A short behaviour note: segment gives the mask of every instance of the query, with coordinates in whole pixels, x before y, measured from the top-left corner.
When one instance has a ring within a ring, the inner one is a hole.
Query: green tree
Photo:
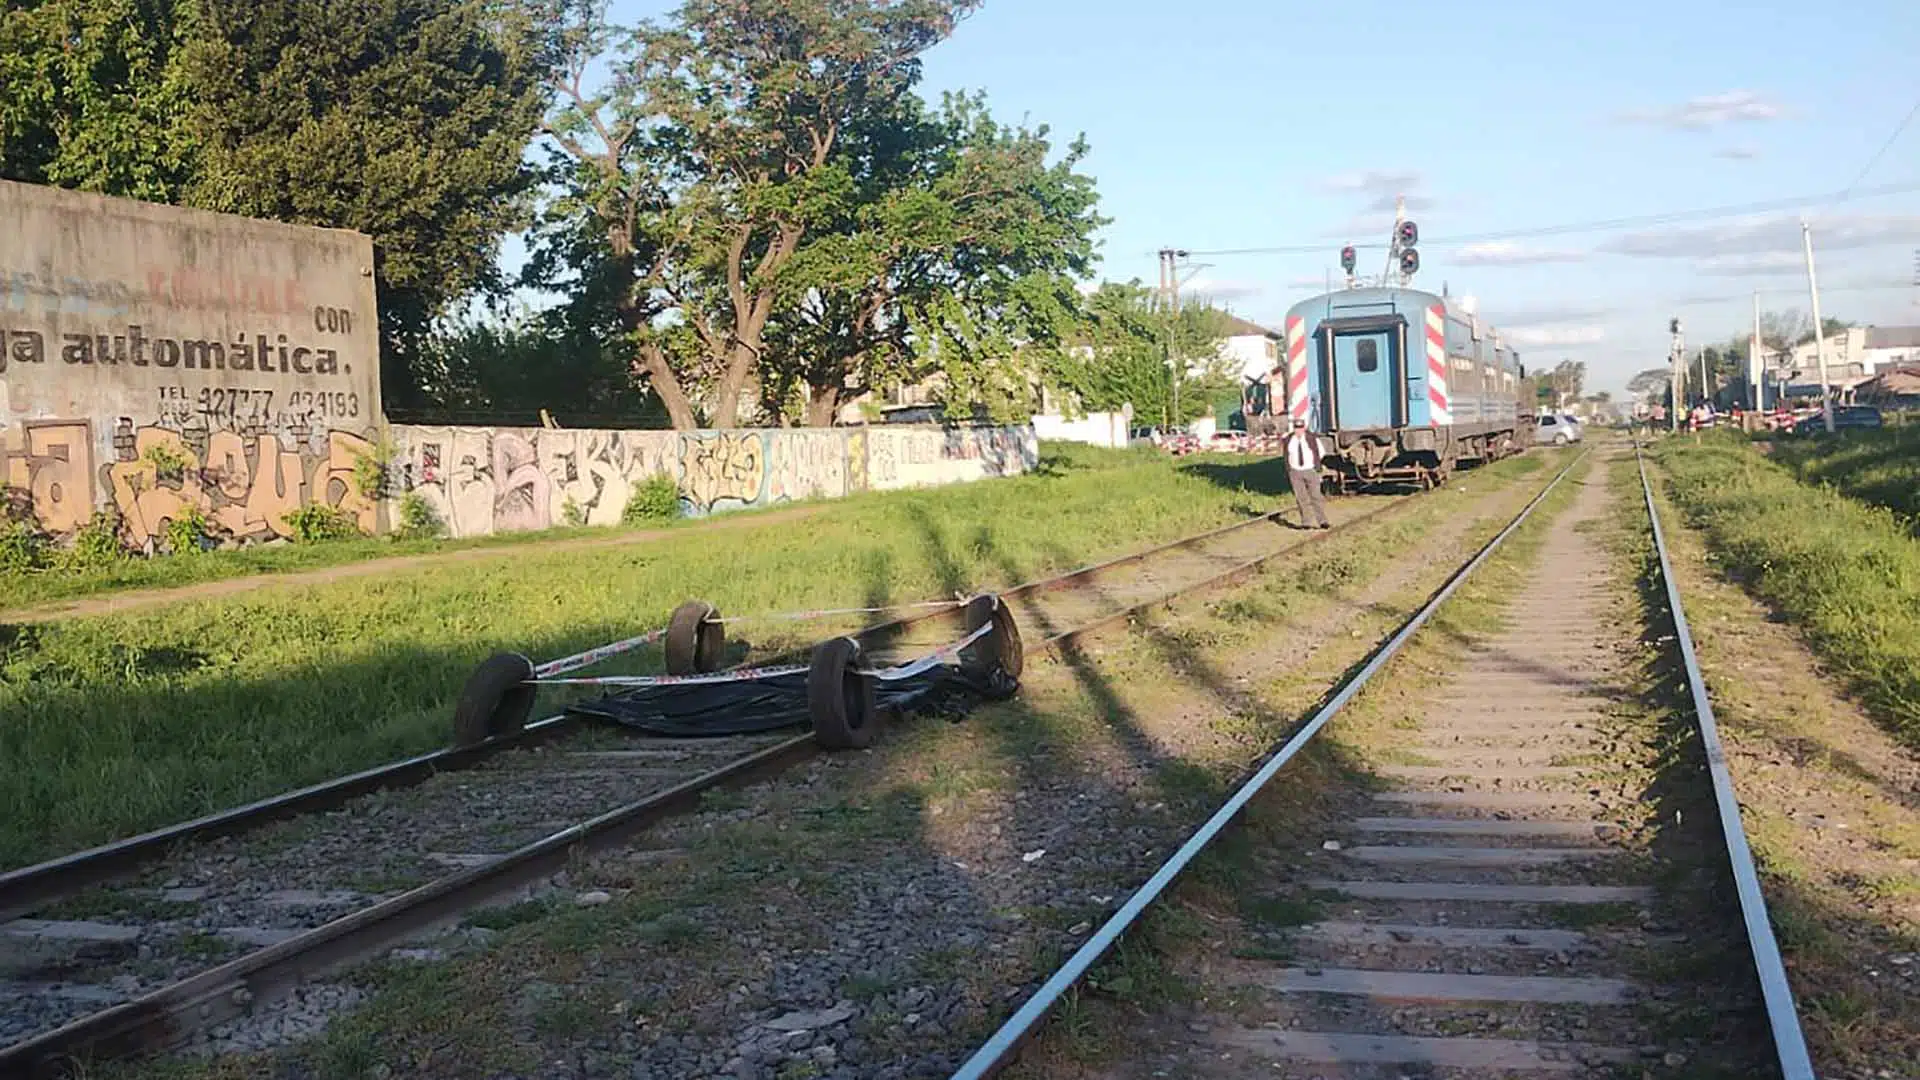
[[[1225,315],[1217,309],[1196,305],[1184,306],[1170,317],[1159,297],[1136,280],[1128,283],[1105,283],[1086,300],[1082,326],[1052,360],[1050,380],[1089,411],[1110,411],[1131,404],[1137,422],[1173,427],[1211,412],[1211,402],[1225,390],[1238,390],[1237,373],[1219,351],[1226,334]],[[1174,381],[1175,372],[1181,373],[1177,396]]]
[[[185,122],[193,92],[173,59],[194,9],[172,0],[13,0],[0,15],[0,178],[164,202],[175,201],[191,170],[195,141]]]
[[[669,22],[643,24],[614,55],[611,85],[601,94],[584,90],[587,69],[620,40],[597,3],[573,4],[566,38],[568,73],[547,130],[563,153],[555,174],[566,184],[562,199],[590,214],[604,245],[599,258],[624,285],[613,298],[635,355],[635,366],[681,429],[699,425],[696,396],[710,399],[713,425],[734,427],[765,354],[766,336],[792,262],[804,243],[844,215],[859,186],[840,151],[848,134],[874,130],[878,119],[894,113],[920,76],[919,55],[945,37],[978,0],[687,0]]]
[[[936,372],[943,376],[948,415],[1017,413],[1031,398],[1020,358],[1057,344],[1077,308],[1073,281],[1090,270],[1094,257],[1092,233],[1102,225],[1092,179],[1076,171],[1087,149],[1078,139],[1051,165],[1048,131],[1003,126],[992,120],[979,96],[948,95],[931,115],[911,96],[866,130],[846,133],[836,162],[856,183],[844,209],[799,247],[782,282],[782,297],[767,334],[767,403],[781,413],[802,413],[809,425],[828,425],[844,402],[878,387],[916,381]]]
[[[9,6],[0,29],[0,176],[310,225],[356,229],[375,239],[386,398],[402,407],[420,401],[413,363],[431,321],[456,296],[500,286],[495,265],[498,238],[522,222],[531,173],[521,159],[541,116],[554,55],[549,0],[321,0],[265,4],[244,0],[32,0]]]
[[[374,236],[382,329],[384,397],[400,406],[422,403],[415,366],[430,322],[456,297],[502,289],[496,265],[499,236],[526,223],[533,173],[521,160],[543,114],[553,56],[552,22],[537,6],[486,0],[323,0],[263,5],[251,0],[196,0],[205,7],[205,29],[184,52],[196,103],[192,123],[200,141],[199,159],[185,198],[200,207],[305,224],[351,228]]]
[[[657,400],[635,385],[627,374],[624,356],[590,326],[576,322],[572,308],[566,307],[494,317],[446,319],[422,342],[416,366],[427,413],[482,422],[537,424],[542,407],[567,426],[667,426]]]

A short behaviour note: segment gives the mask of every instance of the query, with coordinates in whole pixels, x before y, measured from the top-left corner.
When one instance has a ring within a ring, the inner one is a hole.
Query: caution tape
[[[807,665],[754,668],[739,668],[717,673],[681,676],[610,676],[575,678],[553,678],[543,675],[538,669],[528,683],[542,685],[584,685],[635,688],[717,684],[754,681],[807,673],[810,669]],[[914,677],[955,658],[959,652],[992,631],[994,623],[988,622],[961,639],[908,663],[891,668],[863,670],[855,672],[887,683]]]
[[[897,681],[913,677],[955,658],[959,652],[992,631],[995,623],[989,621],[958,641],[943,647],[917,660],[893,668],[860,672],[881,681]]]
[[[642,635],[598,647],[578,654],[546,662],[534,668],[534,679],[542,679],[591,666],[604,660],[657,642],[666,634],[666,629],[657,629]]]
[[[746,622],[766,622],[799,621],[835,616],[862,614],[877,614],[900,610],[945,608],[949,609],[959,607],[969,603],[968,599],[905,603],[876,607],[821,609],[799,612],[712,618],[704,621],[722,624]]]

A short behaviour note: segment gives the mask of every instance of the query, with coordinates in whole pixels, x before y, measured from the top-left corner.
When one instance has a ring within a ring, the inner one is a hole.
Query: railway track
[[[1366,765],[1379,789],[1346,797],[1313,839],[1330,838],[1309,859],[1235,884],[1250,895],[1319,898],[1309,922],[1286,930],[1246,927],[1243,950],[1193,961],[1204,999],[1235,1002],[1222,1015],[1168,1016],[1144,1025],[1154,1058],[1133,1057],[1106,1076],[1264,1077],[1369,1080],[1484,1077],[1763,1076],[1810,1080],[1814,1075],[1746,839],[1642,465],[1640,477],[1673,626],[1665,641],[1684,672],[1707,768],[1685,782],[1710,786],[1720,853],[1730,870],[1772,1054],[1736,1034],[1747,1021],[1716,1018],[1711,1004],[1689,1026],[1659,1022],[1663,1002],[1718,995],[1741,1017],[1756,1012],[1740,995],[1748,976],[1723,970],[1684,978],[1671,963],[1699,947],[1664,918],[1675,913],[1645,859],[1628,854],[1629,820],[1652,798],[1643,781],[1618,782],[1615,770],[1639,751],[1610,733],[1609,685],[1621,662],[1609,659],[1602,607],[1620,585],[1612,560],[1577,522],[1597,519],[1603,494],[1590,485],[1547,533],[1537,564],[1501,630],[1471,643],[1448,685],[1424,696],[1413,732],[1395,730],[1395,755]],[[999,1074],[1060,1001],[1260,792],[1364,687],[1539,504],[1538,498],[1471,560],[1374,655],[953,1075],[970,1080]]]
[[[425,940],[472,909],[549,888],[575,857],[592,850],[631,843],[653,823],[696,806],[705,792],[770,776],[819,752],[810,734],[678,740],[624,738],[562,714],[529,726],[523,734],[401,762],[0,877],[0,1003],[0,1076],[45,1076],[65,1072],[78,1060],[126,1056],[190,1042],[214,1050],[280,1002],[339,991],[311,985],[314,977],[354,961]],[[1181,596],[1234,581],[1406,504],[1407,498],[1335,500],[1336,529],[1328,533],[1297,531],[1270,514],[1003,592],[1032,647],[1053,648]],[[858,632],[876,650],[905,652],[952,639],[953,611],[887,621]],[[298,1011],[273,1022],[297,1035]]]

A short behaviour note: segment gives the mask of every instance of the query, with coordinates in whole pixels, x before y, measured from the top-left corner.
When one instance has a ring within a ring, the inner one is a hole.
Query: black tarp
[[[610,721],[635,730],[666,737],[717,737],[768,732],[810,725],[804,672],[748,681],[671,686],[629,688],[598,699],[571,704],[566,711],[579,716]],[[959,699],[978,693],[972,682],[952,667],[939,667],[916,677],[875,684],[876,705],[880,710],[936,709],[961,703]]]

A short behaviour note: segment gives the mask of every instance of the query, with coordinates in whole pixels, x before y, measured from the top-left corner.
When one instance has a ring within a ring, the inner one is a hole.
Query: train
[[[1313,296],[1292,306],[1285,317],[1283,353],[1270,398],[1273,419],[1282,430],[1300,419],[1320,438],[1327,478],[1341,493],[1388,484],[1443,485],[1457,468],[1485,463],[1523,451],[1531,442],[1532,409],[1520,403],[1525,366],[1492,326],[1482,323],[1473,305],[1406,285],[1355,285]]]

